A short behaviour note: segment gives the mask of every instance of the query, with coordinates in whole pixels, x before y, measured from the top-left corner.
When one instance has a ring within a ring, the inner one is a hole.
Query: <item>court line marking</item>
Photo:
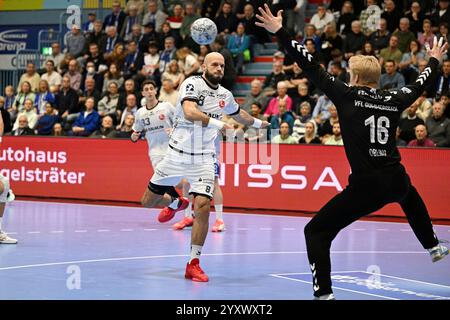
[[[448,289],[450,289],[450,286],[443,285],[439,284],[431,283],[423,281],[416,280],[405,278],[404,278],[393,276],[388,275],[384,274],[380,274],[381,276],[385,276],[385,277],[397,279],[402,280],[409,281],[417,283],[424,284],[432,285],[442,287]],[[368,274],[372,275],[373,274],[366,271],[365,273]]]
[[[372,294],[360,291],[348,289],[335,286],[333,286],[333,289],[337,289],[354,293],[371,296],[377,297],[389,300],[401,300],[399,299],[380,295]],[[294,279],[277,275],[278,274],[270,274],[271,276],[283,279],[300,282],[312,285],[312,282],[298,279]]]
[[[298,272],[295,272],[291,273],[285,273],[269,274],[272,275],[278,275],[282,276],[293,275],[311,275],[311,272],[304,272],[300,273]],[[347,270],[345,271],[334,271],[330,273],[348,273],[363,272],[359,270]]]
[[[259,230],[262,231],[278,230],[289,231],[294,231],[298,229],[296,228],[283,227],[279,229],[274,229],[271,227],[260,227]],[[71,232],[72,230],[60,230],[56,231],[30,231],[26,233],[32,234],[47,233],[58,233]],[[132,232],[136,229],[121,229],[117,230],[103,229],[98,229],[97,232],[108,232],[112,231],[125,232]],[[343,229],[343,232],[350,231],[372,231],[365,228],[354,228],[350,229]],[[151,229],[146,228],[142,229],[138,229],[135,231],[142,231],[140,230],[149,231],[153,231],[164,230],[162,229]],[[72,231],[76,233],[85,233],[89,230],[74,230]],[[405,232],[414,232],[410,229],[401,229],[396,231]],[[253,230],[250,228],[233,228],[236,230]],[[377,231],[390,231],[389,229],[385,229],[381,228],[382,229],[374,229]],[[6,232],[9,234],[17,235],[17,232]],[[167,230],[173,230],[173,228],[167,228]],[[450,232],[450,230],[447,231]],[[395,231],[397,230],[392,230]]]
[[[71,264],[77,264],[101,262],[120,261],[138,260],[142,260],[162,258],[170,258],[189,257],[189,254],[179,254],[175,255],[168,255],[148,256],[126,257],[107,258],[99,259],[80,260],[56,262],[45,263],[37,264],[23,265],[4,267],[0,267],[0,271],[7,270],[22,269],[27,268],[51,266]],[[215,253],[205,253],[201,256],[222,256],[245,255],[265,255],[288,254],[306,254],[306,251],[284,251],[279,252],[249,252]],[[331,254],[401,254],[423,254],[428,252],[420,251],[332,251]]]
[[[66,205],[89,206],[96,206],[111,207],[119,209],[128,208],[148,211],[148,208],[143,208],[131,206],[115,206],[111,205],[91,204],[69,203],[43,201],[27,200],[29,201],[19,200],[15,200],[15,202],[22,203],[28,203],[32,202],[37,203],[44,203],[62,205]],[[222,214],[231,215],[257,216],[266,217],[274,217],[302,219],[306,219],[310,220],[315,216],[309,217],[300,217],[271,214],[257,214],[241,213],[229,212],[225,212]],[[379,223],[398,224],[396,225],[403,224],[409,224],[406,222],[372,221],[363,221],[359,220],[354,223]],[[448,225],[444,224],[432,224],[435,226],[448,227]],[[215,211],[210,211],[213,212]]]
[[[377,274],[377,275],[386,277],[396,279],[413,282],[423,284],[432,285],[442,287],[446,289],[450,289],[450,286],[448,286],[440,284],[431,283],[423,281],[415,280],[407,278],[398,277],[385,274],[381,273]],[[331,272],[332,274],[337,273],[353,273],[357,272],[364,273],[368,275],[373,275],[375,274],[369,272],[360,270],[355,270],[357,271],[335,271]],[[303,273],[281,273],[277,275],[309,275],[312,273],[305,272]]]

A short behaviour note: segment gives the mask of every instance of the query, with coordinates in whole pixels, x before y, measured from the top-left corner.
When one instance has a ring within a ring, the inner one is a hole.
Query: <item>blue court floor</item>
[[[227,231],[216,234],[210,232],[202,252],[201,265],[210,278],[210,283],[196,283],[184,279],[184,272],[189,252],[191,230],[173,231],[170,224],[159,224],[156,219],[158,211],[140,208],[23,201],[16,201],[8,205],[3,224],[4,230],[20,241],[18,245],[0,245],[0,300],[15,299],[175,299],[187,300],[218,299],[296,300],[312,298],[311,276],[304,244],[303,228],[310,218],[226,213],[224,217]],[[333,283],[337,299],[379,300],[416,299],[434,300],[439,299],[450,299],[450,257],[433,264],[427,252],[423,250],[408,225],[404,223],[376,222],[361,221],[355,223],[338,235],[332,247]],[[439,239],[450,239],[450,226],[434,226]],[[215,221],[212,213],[211,224]]]

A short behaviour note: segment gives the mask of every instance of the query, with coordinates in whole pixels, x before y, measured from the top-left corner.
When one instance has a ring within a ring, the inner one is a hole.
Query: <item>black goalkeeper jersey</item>
[[[276,34],[286,51],[305,73],[310,81],[330,98],[337,108],[346,155],[348,159],[353,173],[369,173],[382,168],[398,164],[401,159],[399,152],[396,146],[396,131],[399,121],[401,112],[412,104],[422,93],[426,84],[433,78],[439,64],[438,59],[430,58],[428,65],[420,75],[414,84],[398,89],[383,90],[366,87],[351,86],[332,76],[324,70],[307,51],[305,47],[292,38],[283,27]]]

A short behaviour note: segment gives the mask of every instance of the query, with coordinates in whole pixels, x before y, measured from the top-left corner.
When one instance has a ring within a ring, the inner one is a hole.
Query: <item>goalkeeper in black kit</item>
[[[396,202],[400,204],[414,233],[424,248],[428,250],[434,263],[448,255],[448,249],[440,244],[436,236],[424,202],[415,188],[401,163],[401,158],[395,142],[395,136],[401,112],[412,104],[422,93],[424,88],[436,72],[440,62],[447,51],[448,44],[435,38],[433,48],[427,47],[427,53],[430,58],[427,66],[414,83],[397,90],[381,90],[377,88],[381,73],[381,67],[376,57],[357,55],[349,59],[350,77],[350,86],[327,73],[308,52],[306,48],[293,39],[282,26],[282,14],[280,10],[274,17],[266,3],[264,9],[260,7],[257,25],[276,35],[287,52],[304,72],[309,80],[329,97],[336,106],[339,117],[346,155],[351,167],[348,187],[329,201],[305,227],[305,234],[308,257],[313,277],[313,287],[315,299],[334,300],[331,281],[330,247],[333,240],[341,230],[360,218],[378,210],[390,203]]]

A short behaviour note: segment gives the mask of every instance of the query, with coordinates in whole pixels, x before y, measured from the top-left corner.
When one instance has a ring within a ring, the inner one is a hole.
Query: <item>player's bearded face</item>
[[[223,72],[221,71],[214,71],[214,73],[209,72],[209,71],[207,68],[205,71],[205,76],[208,81],[214,85],[218,85],[222,79],[223,77]]]

